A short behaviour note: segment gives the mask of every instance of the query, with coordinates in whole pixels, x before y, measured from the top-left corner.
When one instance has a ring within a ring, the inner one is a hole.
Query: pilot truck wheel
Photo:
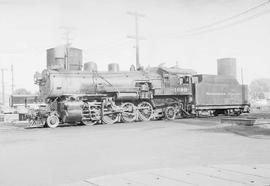
[[[47,122],[48,123],[46,123],[48,127],[53,128],[55,128],[59,125],[60,121],[59,123],[59,118],[55,115],[50,115],[49,117],[48,115]]]

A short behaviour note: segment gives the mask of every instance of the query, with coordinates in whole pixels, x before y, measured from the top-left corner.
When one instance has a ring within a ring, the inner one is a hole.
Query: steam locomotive
[[[44,124],[52,128],[56,127],[62,123],[81,123],[86,125],[99,123],[112,124],[116,122],[124,122],[145,121],[164,118],[171,120],[178,118],[195,116],[206,110],[214,115],[223,114],[228,114],[238,115],[248,110],[247,86],[239,84],[234,77],[227,75],[208,75],[196,74],[196,72],[190,69],[182,69],[177,67],[167,68],[162,66],[136,70],[132,67],[130,71],[118,71],[119,67],[112,63],[108,72],[99,72],[94,68],[85,68],[84,71],[64,68],[57,69],[47,68],[41,74],[37,73],[35,76],[35,83],[39,86],[41,99],[42,97],[48,105],[45,111],[39,111],[37,115],[44,119]],[[88,67],[95,67],[95,65],[88,63]],[[62,67],[66,66],[65,59],[62,64]]]

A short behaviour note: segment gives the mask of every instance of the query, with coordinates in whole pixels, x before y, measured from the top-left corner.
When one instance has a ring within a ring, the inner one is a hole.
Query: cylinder
[[[217,73],[218,75],[229,76],[234,77],[235,79],[237,78],[236,63],[236,58],[219,58],[221,59],[217,59]]]
[[[108,71],[111,72],[119,72],[120,68],[119,70],[119,64],[115,63],[110,63],[108,66]]]
[[[96,72],[97,70],[97,64],[94,62],[86,62],[88,63],[84,63],[84,71],[91,72]]]

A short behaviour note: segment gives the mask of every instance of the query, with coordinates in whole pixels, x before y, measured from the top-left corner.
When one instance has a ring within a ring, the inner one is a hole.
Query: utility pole
[[[241,77],[242,91],[242,103],[245,103],[245,97],[247,96],[244,95],[245,91],[244,83],[243,74],[243,68],[241,68]]]
[[[5,85],[4,82],[5,84],[4,79],[4,71],[7,70],[3,68],[1,69],[2,79],[2,104],[5,105]]]
[[[68,70],[69,68],[69,49],[71,45],[71,40],[70,36],[71,30],[74,28],[70,27],[63,26],[59,28],[64,30],[65,47],[65,69]]]
[[[138,19],[140,17],[145,17],[145,15],[137,13],[138,12],[127,12],[128,15],[134,16],[135,20],[135,36],[128,36],[128,38],[133,39],[135,39],[136,43],[135,47],[136,49],[136,69],[139,70],[141,66],[140,65],[140,58],[139,51],[140,53],[139,46],[139,41],[144,39],[139,36],[139,32]]]
[[[13,63],[11,66],[11,73],[12,77],[11,77],[12,79],[11,92],[13,96],[14,90],[14,74]]]
[[[242,86],[244,84],[243,73],[243,68],[241,68],[241,80]]]

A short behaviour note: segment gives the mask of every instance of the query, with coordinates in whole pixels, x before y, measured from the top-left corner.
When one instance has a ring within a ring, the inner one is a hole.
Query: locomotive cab
[[[173,68],[169,68],[161,67],[163,68],[159,68],[159,74],[162,76],[163,80],[163,95],[176,95],[191,96],[192,94],[191,88],[192,88],[191,78],[192,74],[195,74],[195,72],[188,69]]]

